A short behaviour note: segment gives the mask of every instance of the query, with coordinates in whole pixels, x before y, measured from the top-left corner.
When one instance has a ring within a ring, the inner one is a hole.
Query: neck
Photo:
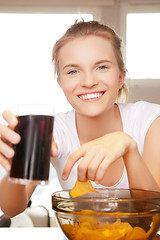
[[[108,133],[120,130],[122,130],[122,124],[120,115],[119,110],[117,105],[115,104],[113,107],[104,113],[95,117],[90,117],[82,115],[78,113],[76,113],[76,125],[79,138],[81,144],[92,140],[100,137]]]

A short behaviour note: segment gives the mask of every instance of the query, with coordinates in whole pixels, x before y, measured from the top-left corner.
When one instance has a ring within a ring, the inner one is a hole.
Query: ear
[[[126,72],[125,70],[124,70],[120,72],[119,77],[119,89],[122,88],[122,87],[124,83]]]

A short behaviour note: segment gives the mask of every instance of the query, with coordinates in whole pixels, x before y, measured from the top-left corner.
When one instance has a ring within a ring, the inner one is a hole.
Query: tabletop
[[[61,230],[59,229],[61,228],[52,228],[51,233],[55,234],[51,236],[55,236],[57,240],[67,240],[64,236]],[[152,240],[160,240],[160,235],[158,235]]]
[[[68,240],[64,237],[63,233],[59,227],[44,228],[40,228],[39,227],[35,228],[1,228],[0,231],[1,235],[6,237],[5,238],[5,239],[20,240],[36,239],[39,240],[51,239],[60,240]],[[160,234],[153,239],[154,240],[160,240]]]

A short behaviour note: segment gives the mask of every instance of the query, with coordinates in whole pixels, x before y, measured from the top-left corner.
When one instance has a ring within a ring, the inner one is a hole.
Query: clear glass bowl
[[[85,195],[73,199],[70,195],[70,190],[55,192],[52,196],[52,206],[59,224],[66,237],[70,240],[140,240],[153,239],[157,232],[160,226],[160,192],[149,191],[130,189],[131,190],[119,189],[96,189],[98,193],[91,192]]]

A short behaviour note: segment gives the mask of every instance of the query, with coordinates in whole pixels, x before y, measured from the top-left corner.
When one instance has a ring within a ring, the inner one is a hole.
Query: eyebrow
[[[68,64],[64,66],[63,69],[63,70],[68,67],[78,67],[78,65],[76,64]]]
[[[97,65],[103,63],[112,63],[112,62],[106,59],[102,59],[104,60],[100,60],[94,63],[94,65]],[[79,65],[77,64],[68,64],[64,66],[63,69],[63,70],[68,67],[79,67]]]
[[[97,65],[103,63],[112,63],[112,61],[105,59],[98,61],[93,65]]]

